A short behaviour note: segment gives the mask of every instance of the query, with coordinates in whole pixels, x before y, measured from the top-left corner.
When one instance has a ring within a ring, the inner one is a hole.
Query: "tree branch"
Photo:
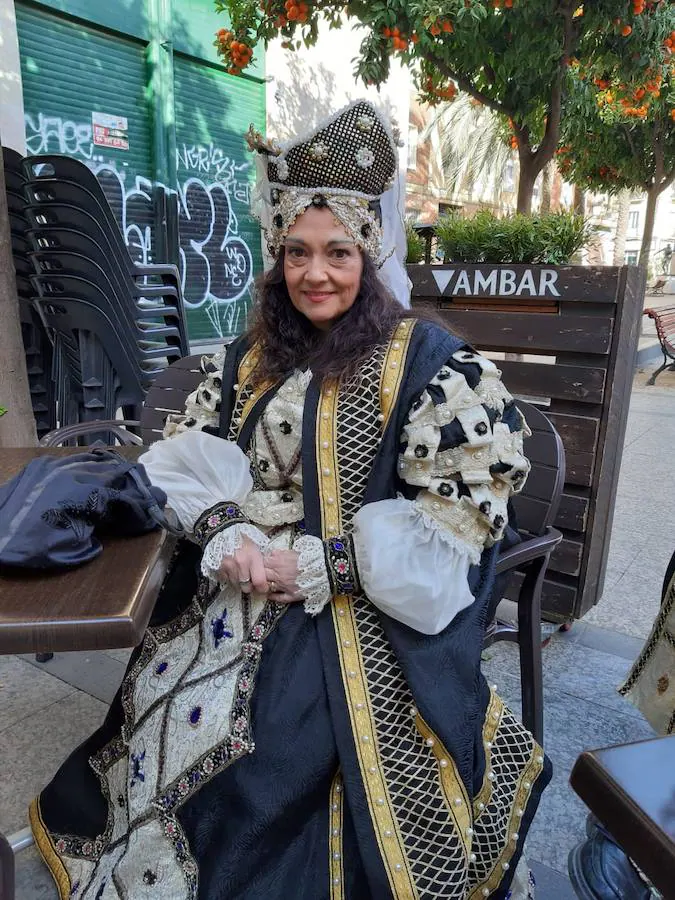
[[[483,68],[487,76],[488,80],[490,84],[494,84],[496,80],[496,75],[492,66],[487,63],[485,63]]]
[[[633,157],[638,158],[637,149],[633,140],[632,134],[629,128],[625,124],[622,127],[627,139]]]
[[[510,111],[505,108],[502,104],[488,97],[474,87],[472,83],[464,76],[460,75],[452,70],[445,62],[434,55],[425,53],[424,57],[444,75],[457,83],[460,89],[500,115],[506,116],[510,116]]]
[[[573,14],[575,3],[565,0],[558,9],[563,18],[563,51],[552,87],[552,91],[548,107],[547,121],[543,138],[535,154],[535,158],[538,162],[543,158],[545,163],[552,157],[559,140],[559,136],[564,83],[567,68],[574,44],[576,33],[573,18]]]
[[[661,142],[661,123],[656,119],[653,124],[652,133],[652,146],[654,154],[654,180],[655,184],[660,185],[665,176],[665,169],[663,148]]]

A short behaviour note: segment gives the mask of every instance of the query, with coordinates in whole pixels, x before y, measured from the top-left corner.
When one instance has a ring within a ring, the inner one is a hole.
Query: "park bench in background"
[[[666,369],[675,370],[675,306],[661,308],[649,308],[644,310],[644,314],[654,321],[664,360],[662,365],[654,372],[647,382],[648,385],[654,385],[659,374]]]

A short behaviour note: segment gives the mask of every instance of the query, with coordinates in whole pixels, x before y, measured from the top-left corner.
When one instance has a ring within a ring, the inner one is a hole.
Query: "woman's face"
[[[362,253],[347,232],[328,207],[319,208],[311,206],[300,216],[289,230],[285,243],[284,276],[291,301],[296,310],[302,314],[319,330],[328,330],[352,306],[359,292],[363,267]]]

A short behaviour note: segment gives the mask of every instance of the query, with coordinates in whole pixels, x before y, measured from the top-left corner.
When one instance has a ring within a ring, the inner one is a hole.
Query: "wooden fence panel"
[[[601,597],[641,319],[645,282],[642,271],[634,267],[615,268],[466,265],[410,265],[413,306],[437,311],[450,328],[489,355],[507,354],[513,357],[496,361],[511,392],[540,405],[559,431],[566,451],[566,485],[556,523],[565,537],[551,561],[543,596],[545,616],[557,622],[583,616]],[[550,472],[538,464],[535,440],[529,448],[534,462],[529,484],[530,506],[521,506],[521,518],[537,522],[540,499],[550,496]]]

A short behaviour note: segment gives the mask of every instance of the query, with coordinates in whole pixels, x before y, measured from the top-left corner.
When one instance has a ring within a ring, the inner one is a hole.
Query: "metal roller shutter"
[[[184,274],[184,293],[189,309],[190,335],[197,339],[216,333],[225,336],[237,334],[245,328],[253,275],[262,268],[259,225],[249,213],[250,194],[255,182],[255,167],[252,155],[247,150],[243,136],[251,122],[264,131],[264,95],[259,84],[229,76],[220,69],[204,65],[176,54],[174,58],[176,121],[176,149],[182,267]]]
[[[28,154],[53,153],[71,155],[88,164],[97,174],[122,227],[133,257],[141,262],[152,260],[152,228],[154,218],[152,204],[152,131],[146,96],[146,44],[118,35],[111,35],[77,21],[60,17],[44,10],[17,4],[16,10],[21,57]],[[95,112],[124,117],[128,120],[128,151],[93,144],[92,117]]]

